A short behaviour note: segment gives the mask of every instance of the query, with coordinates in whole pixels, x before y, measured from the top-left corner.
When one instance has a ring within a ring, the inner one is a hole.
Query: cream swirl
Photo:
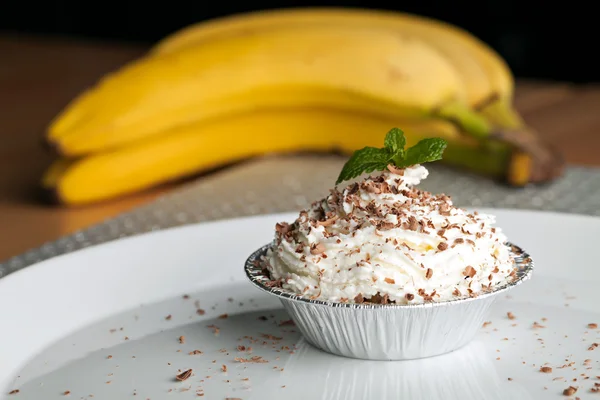
[[[290,291],[315,299],[339,302],[414,303],[449,300],[456,297],[473,296],[506,282],[514,273],[514,263],[504,235],[499,228],[494,227],[495,217],[466,211],[453,205],[451,199],[445,195],[434,195],[412,187],[428,176],[427,169],[420,165],[402,170],[391,170],[350,185],[340,191],[335,189],[325,198],[312,204],[310,208],[301,212],[293,224],[277,223],[275,239],[264,260],[272,279]]]

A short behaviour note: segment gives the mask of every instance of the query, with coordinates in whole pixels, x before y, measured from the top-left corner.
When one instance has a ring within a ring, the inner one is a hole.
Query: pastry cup
[[[269,286],[270,277],[265,274],[260,264],[260,260],[272,244],[268,244],[256,250],[245,262],[245,271],[251,282],[261,290],[279,298],[284,307],[307,341],[314,346],[329,353],[352,358],[374,360],[403,360],[423,358],[443,354],[456,350],[470,342],[487,318],[491,306],[500,294],[520,284],[529,278],[533,271],[533,262],[527,252],[512,244],[507,244],[514,257],[517,273],[511,281],[488,292],[481,293],[476,297],[465,297],[442,301],[403,305],[389,304],[384,305],[369,303],[341,303],[311,299],[282,288]]]

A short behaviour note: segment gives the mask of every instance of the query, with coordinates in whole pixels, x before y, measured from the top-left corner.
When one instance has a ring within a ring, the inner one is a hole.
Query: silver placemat
[[[343,158],[337,156],[300,155],[269,157],[253,160],[197,180],[170,194],[164,196],[149,204],[42,246],[10,259],[0,265],[0,277],[43,260],[89,246],[119,238],[180,225],[227,218],[298,210],[328,193],[344,162]],[[455,204],[465,207],[491,207],[548,210],[593,215],[600,215],[600,168],[570,167],[562,178],[547,186],[518,189],[509,188],[478,176],[456,171],[439,165],[430,165],[430,177],[420,185],[423,189],[438,193],[443,192],[452,196]]]

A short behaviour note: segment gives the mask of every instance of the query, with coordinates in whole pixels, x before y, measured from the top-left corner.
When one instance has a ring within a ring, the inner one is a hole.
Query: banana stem
[[[492,138],[511,144],[515,149],[507,177],[508,182],[517,186],[521,186],[527,183],[538,183],[551,181],[562,174],[564,166],[564,160],[559,151],[541,137],[532,128],[527,126],[521,117],[512,106],[510,97],[496,97],[478,107],[480,115],[484,116],[493,126]]]
[[[518,157],[506,159],[504,165],[508,167],[509,172],[504,176],[511,185],[521,186],[529,182],[546,182],[554,179],[562,174],[564,162],[559,153],[524,124],[517,112],[513,109],[509,99],[497,97],[482,105],[477,112],[462,105],[452,102],[439,107],[436,113],[438,117],[453,122],[464,134],[476,139],[480,142],[482,159],[479,161],[486,166],[485,151],[498,151],[497,146],[501,143],[506,149],[502,152],[509,152],[510,148],[513,155],[519,153]]]
[[[483,146],[477,144],[465,143],[461,141],[450,142],[444,153],[443,163],[464,169],[470,170],[483,175],[498,179],[505,179],[511,160],[512,149],[504,143],[498,142],[491,142]]]
[[[487,119],[492,125],[505,129],[519,129],[524,127],[524,122],[520,116],[511,105],[509,99],[505,98],[497,98],[492,101],[488,102],[478,109],[479,114]]]
[[[471,110],[462,104],[454,102],[450,102],[438,107],[434,112],[434,114],[457,125],[462,131],[469,135],[478,139],[488,138],[492,130],[490,123],[485,118],[485,117]]]

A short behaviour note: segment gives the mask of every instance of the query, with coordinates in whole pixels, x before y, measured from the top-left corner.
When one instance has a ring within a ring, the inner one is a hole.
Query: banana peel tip
[[[60,145],[53,140],[49,138],[46,137],[41,140],[41,145],[43,149],[49,152],[54,154],[61,155],[62,153],[60,146]]]
[[[54,206],[59,205],[63,205],[64,203],[61,198],[59,191],[55,188],[39,187],[38,192],[38,196],[43,203]]]

